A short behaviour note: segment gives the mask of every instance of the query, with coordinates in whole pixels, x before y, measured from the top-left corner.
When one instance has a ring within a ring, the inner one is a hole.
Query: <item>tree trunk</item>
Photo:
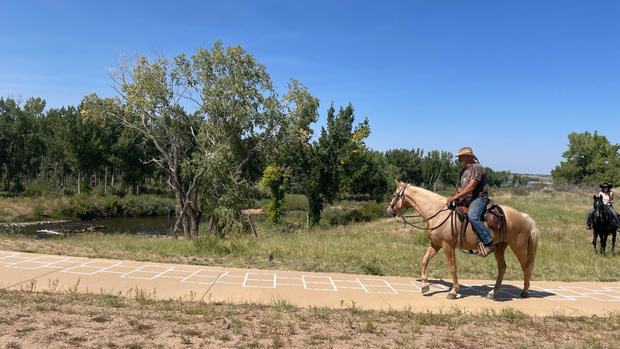
[[[183,201],[181,195],[181,193],[175,190],[175,212],[176,220],[172,232],[175,237],[178,237],[182,223],[184,215],[183,208]],[[185,235],[185,230],[184,233]]]
[[[198,237],[198,233],[200,222],[200,214],[191,214],[189,218],[189,231],[190,229],[189,233],[192,238]]]
[[[217,234],[217,217],[213,214],[211,214],[209,218],[209,226],[208,230],[212,236],[216,236]]]
[[[7,162],[5,163],[4,184],[4,191],[6,191],[8,192],[10,188],[11,174],[10,164]]]
[[[104,180],[104,195],[107,195],[107,182],[108,172],[108,168],[106,165],[105,169]]]
[[[80,181],[81,183],[81,174],[78,170],[78,179],[77,183],[78,195],[81,194]]]

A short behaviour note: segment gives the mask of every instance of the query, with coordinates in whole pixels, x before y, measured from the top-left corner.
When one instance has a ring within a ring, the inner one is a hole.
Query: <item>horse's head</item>
[[[603,198],[599,196],[595,195],[593,195],[593,207],[595,211],[599,211],[603,209],[604,207],[604,205]]]
[[[397,215],[406,208],[405,205],[405,190],[408,184],[396,181],[397,186],[386,212],[387,212],[387,215],[393,217]]]

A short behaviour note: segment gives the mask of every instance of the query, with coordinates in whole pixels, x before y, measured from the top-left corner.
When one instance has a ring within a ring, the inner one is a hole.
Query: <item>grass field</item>
[[[283,223],[277,225],[267,222],[262,216],[255,216],[259,239],[249,235],[223,239],[204,237],[194,241],[164,237],[158,238],[128,235],[107,235],[92,233],[45,240],[38,240],[7,233],[0,235],[0,249],[102,258],[131,259],[144,261],[171,262],[262,268],[406,276],[418,277],[420,273],[420,261],[429,244],[425,234],[388,218],[368,222],[334,226],[324,223],[310,230],[303,228],[304,211],[290,210],[284,218]],[[497,203],[515,208],[532,216],[542,231],[532,280],[579,281],[620,281],[619,254],[595,255],[591,243],[591,232],[585,230],[585,217],[590,206],[591,194],[588,190],[533,189],[519,188],[515,189],[497,189],[491,194]],[[493,279],[496,274],[495,258],[483,258],[457,253],[458,277],[465,279]],[[433,278],[451,278],[444,255],[440,252],[430,263],[429,276]],[[521,268],[511,251],[506,251],[508,267],[505,280],[522,280]],[[360,203],[345,201],[326,211],[325,215],[355,207]],[[303,206],[298,197],[295,206]]]

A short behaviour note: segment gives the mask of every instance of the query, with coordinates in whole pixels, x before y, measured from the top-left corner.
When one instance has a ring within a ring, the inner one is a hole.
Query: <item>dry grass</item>
[[[29,221],[39,219],[44,216],[57,211],[61,199],[52,200],[48,200],[41,198],[17,197],[11,198],[0,198],[0,222]]]
[[[611,314],[606,317],[532,317],[511,308],[504,309],[500,313],[490,312],[471,314],[455,308],[445,313],[415,313],[408,311],[364,311],[353,305],[342,305],[341,309],[311,308],[298,308],[281,301],[274,301],[272,305],[209,303],[180,300],[155,301],[147,294],[138,291],[130,299],[110,295],[66,293],[58,294],[0,290],[0,305],[3,311],[0,317],[0,346],[10,348],[47,347],[134,348],[175,347],[260,348],[295,347],[382,348],[482,348],[614,348],[620,346],[620,314]]]

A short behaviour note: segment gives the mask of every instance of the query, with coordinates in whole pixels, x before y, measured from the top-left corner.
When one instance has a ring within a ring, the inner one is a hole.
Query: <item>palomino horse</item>
[[[461,246],[459,242],[460,222],[457,218],[453,233],[449,216],[452,212],[446,208],[446,198],[433,192],[397,181],[397,186],[387,211],[388,216],[395,216],[401,214],[409,207],[413,207],[424,221],[426,233],[431,243],[422,261],[422,269],[421,276],[423,293],[427,293],[429,289],[427,274],[427,266],[432,257],[443,248],[450,267],[453,280],[452,288],[449,292],[447,298],[455,299],[459,290],[459,284],[457,278],[455,251],[458,248],[469,250],[474,250],[478,248],[478,239],[470,225]],[[504,256],[505,248],[509,246],[520,262],[524,275],[524,285],[521,297],[529,297],[530,278],[534,264],[536,251],[540,235],[535,223],[528,215],[506,206],[501,206],[506,216],[506,224],[503,243],[500,239],[500,233],[491,232],[495,243],[499,243],[494,253],[498,268],[498,274],[494,289],[487,294],[487,298],[494,299],[499,292],[506,267]]]

